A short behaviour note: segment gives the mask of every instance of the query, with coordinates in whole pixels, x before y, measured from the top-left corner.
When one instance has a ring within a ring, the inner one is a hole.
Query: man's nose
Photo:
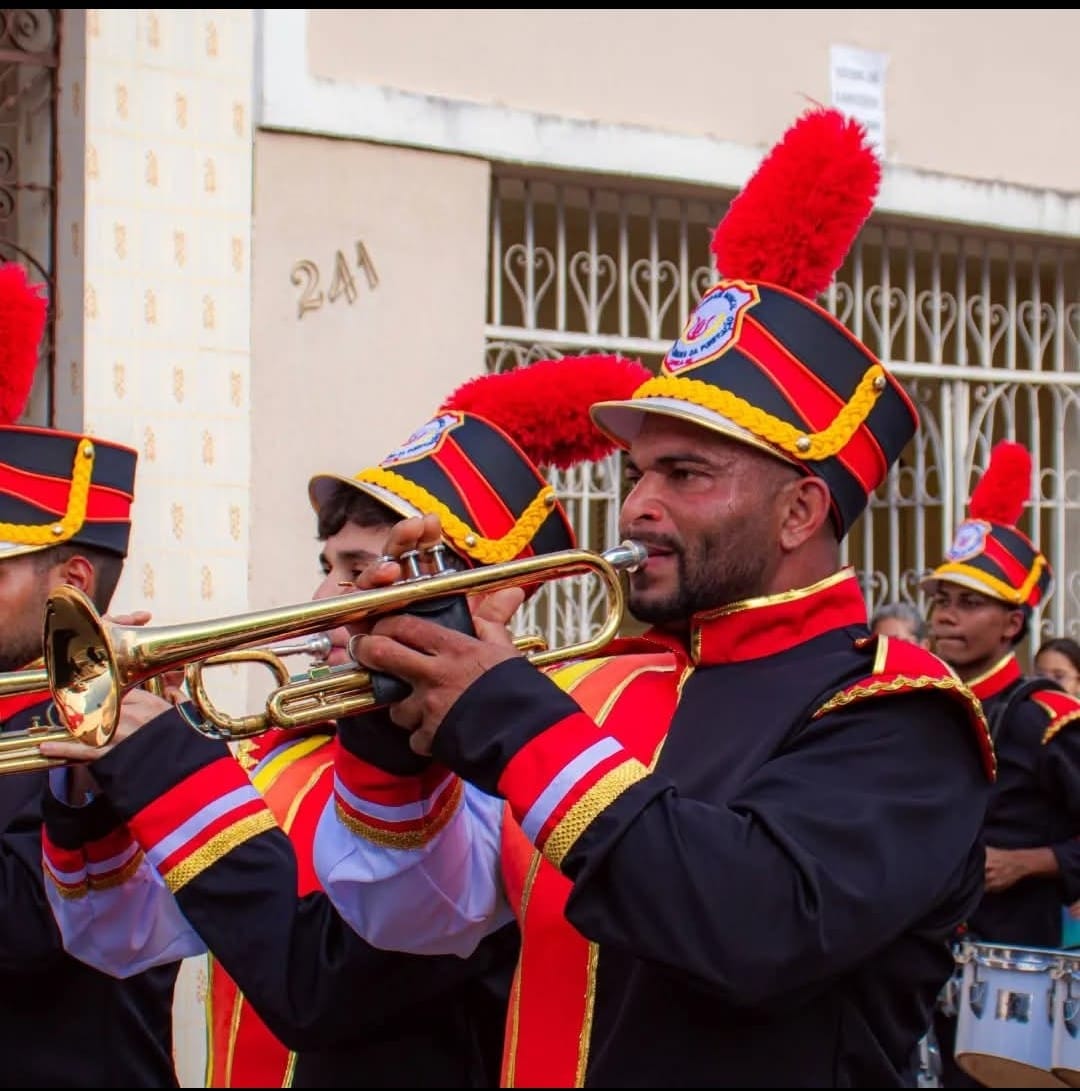
[[[348,588],[339,586],[340,576],[332,571],[325,575],[312,596],[312,600],[321,600],[337,596],[348,592]]]
[[[649,481],[648,476],[643,476],[636,481],[623,501],[621,512],[621,523],[625,526],[629,526],[639,521],[656,521],[661,518],[663,509],[655,485]]]

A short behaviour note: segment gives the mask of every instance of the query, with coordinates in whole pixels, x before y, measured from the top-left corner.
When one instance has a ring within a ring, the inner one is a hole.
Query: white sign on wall
[[[830,50],[830,89],[832,106],[864,124],[870,142],[881,157],[885,158],[885,79],[888,59],[886,54],[843,45],[831,45]]]

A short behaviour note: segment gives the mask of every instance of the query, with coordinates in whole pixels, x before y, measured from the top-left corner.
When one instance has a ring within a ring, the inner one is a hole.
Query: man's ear
[[[1025,618],[1024,612],[1019,609],[1009,610],[1007,619],[1005,624],[1004,635],[1008,640],[1013,641],[1023,629]]]
[[[95,584],[95,571],[90,561],[82,555],[75,554],[63,561],[59,567],[60,582],[81,591],[85,594],[92,597]]]
[[[781,487],[777,498],[780,508],[779,545],[787,552],[793,551],[815,535],[830,518],[831,498],[827,485],[820,478],[810,475],[802,475]]]

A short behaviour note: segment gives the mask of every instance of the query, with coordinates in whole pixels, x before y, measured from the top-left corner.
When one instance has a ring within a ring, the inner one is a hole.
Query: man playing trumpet
[[[208,950],[212,953],[210,1085],[305,1086],[492,1086],[497,1083],[509,979],[517,957],[517,929],[510,916],[466,957],[410,955],[374,949],[344,924],[318,886],[311,857],[315,827],[333,792],[333,725],[266,733],[244,750],[245,774],[222,743],[204,738],[154,696],[132,690],[123,699],[120,726],[102,752],[71,742],[42,747],[50,755],[92,761],[93,776],[127,825],[128,835],[145,855],[138,872],[106,892],[78,885],[78,868],[48,840],[45,849],[51,900],[70,950],[110,973],[125,974],[167,958]],[[388,531],[399,517],[427,509],[441,512],[457,563],[465,566],[570,548],[575,540],[565,512],[537,468],[601,457],[613,447],[588,421],[587,404],[602,392],[629,394],[649,373],[639,366],[610,356],[542,362],[519,372],[472,380],[447,400],[436,417],[378,465],[349,478],[318,474],[310,483],[310,498],[317,515],[324,577],[315,598],[338,596],[366,572],[384,567]],[[428,784],[440,774],[388,723],[357,741],[349,760],[372,760]],[[571,374],[575,380],[563,413],[554,418],[541,393]],[[339,626],[332,634],[331,666],[347,666],[348,632]],[[417,818],[418,829],[439,817],[434,810]]]
[[[938,658],[911,643],[872,637],[857,575],[841,563],[841,542],[917,430],[916,408],[874,354],[817,302],[870,210],[881,173],[860,126],[834,111],[813,110],[791,128],[738,197],[712,239],[721,279],[698,302],[655,376],[628,398],[596,403],[593,419],[627,450],[627,486],[619,531],[649,547],[646,564],[630,577],[630,611],[650,629],[594,655],[541,671],[517,653],[491,607],[476,637],[401,615],[360,627],[354,653],[364,666],[406,679],[411,690],[390,712],[415,754],[433,757],[443,776],[411,785],[379,765],[348,760],[353,735],[371,731],[364,717],[341,720],[337,796],[320,827],[315,861],[328,893],[371,942],[392,948],[464,954],[513,912],[523,938],[504,1051],[503,1085],[536,1087],[913,1087],[917,1049],[940,989],[952,972],[951,932],[978,901],[982,885],[981,821],[995,765],[980,704]],[[441,821],[396,853],[386,847],[410,829],[408,802],[442,808]],[[429,515],[411,538],[436,541],[440,528]],[[371,585],[395,573],[367,572]]]
[[[120,980],[93,969],[68,954],[46,901],[41,864],[42,804],[49,762],[35,758],[26,731],[61,733],[48,690],[43,683],[36,689],[0,697],[3,742],[26,756],[6,763],[9,773],[0,780],[0,858],[3,862],[4,918],[0,934],[0,983],[4,997],[0,1011],[0,1042],[4,1058],[4,1083],[10,1086],[114,1086],[169,1087],[178,1085],[172,1057],[172,1003],[180,963],[172,958]],[[107,610],[121,574],[128,548],[137,452],[95,436],[14,425],[24,408],[34,376],[48,306],[39,286],[29,284],[21,265],[0,265],[0,313],[5,318],[0,344],[0,595],[0,671],[6,675],[41,667],[42,613],[48,595],[62,585],[88,594],[99,611]],[[58,818],[52,833],[57,842],[73,849],[118,821],[106,799],[89,797],[90,781],[76,775],[72,789],[86,799],[78,830]],[[95,887],[110,882],[110,852],[90,860],[84,880]]]

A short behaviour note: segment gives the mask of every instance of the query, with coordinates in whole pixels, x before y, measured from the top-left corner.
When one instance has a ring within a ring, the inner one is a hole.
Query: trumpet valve
[[[398,560],[405,570],[405,579],[412,580],[420,578],[423,574],[420,567],[420,561],[421,553],[419,549],[412,549],[402,553]]]
[[[434,575],[447,571],[448,567],[446,559],[446,544],[441,541],[429,547],[425,551],[430,559],[434,569]]]

